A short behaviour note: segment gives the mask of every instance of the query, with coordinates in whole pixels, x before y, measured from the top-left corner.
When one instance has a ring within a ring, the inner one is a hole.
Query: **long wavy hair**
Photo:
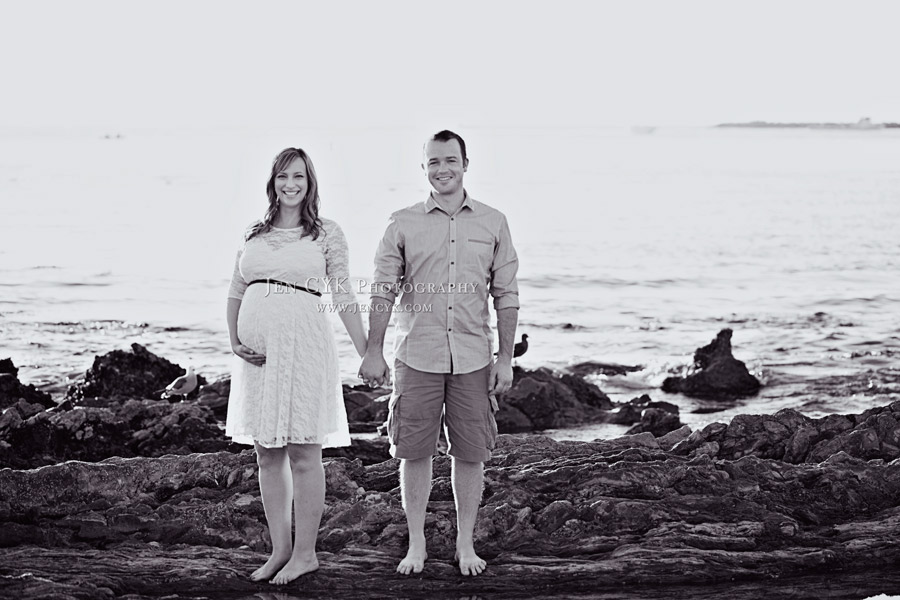
[[[270,231],[279,210],[279,204],[274,184],[276,176],[287,168],[295,159],[300,158],[305,164],[307,172],[308,190],[300,206],[300,225],[303,230],[302,236],[309,236],[314,240],[318,238],[322,228],[322,223],[318,215],[320,198],[319,199],[317,177],[312,161],[306,152],[300,148],[287,148],[279,153],[273,162],[271,173],[266,186],[269,205],[263,218],[250,226],[245,235],[245,240],[249,240],[256,235]]]

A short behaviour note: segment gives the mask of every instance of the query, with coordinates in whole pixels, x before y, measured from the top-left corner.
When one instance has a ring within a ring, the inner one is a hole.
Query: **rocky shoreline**
[[[435,458],[435,479],[426,521],[431,557],[423,576],[400,577],[391,570],[405,549],[405,528],[394,459],[366,467],[357,459],[334,458],[326,462],[327,500],[318,544],[322,569],[286,589],[315,594],[354,592],[428,593],[449,587],[458,592],[521,592],[538,590],[573,593],[620,585],[698,585],[734,581],[766,588],[772,580],[838,571],[895,571],[900,555],[895,539],[900,523],[900,460],[861,460],[841,451],[820,463],[789,463],[760,457],[752,450],[737,460],[719,458],[698,451],[686,440],[666,451],[667,442],[646,433],[598,442],[557,442],[542,436],[501,435],[496,453],[486,470],[485,494],[475,534],[477,547],[491,566],[479,579],[461,578],[452,565],[455,530],[448,457]],[[0,556],[0,586],[20,598],[69,597],[73,598],[190,596],[257,592],[270,587],[250,582],[245,575],[265,557],[267,540],[252,451],[65,463],[34,470],[0,470]],[[900,415],[900,402],[877,413]],[[871,592],[886,591],[873,582]]]
[[[423,574],[404,578],[393,571],[406,546],[405,520],[399,498],[397,461],[389,458],[384,438],[354,440],[353,447],[333,450],[326,460],[327,498],[318,543],[320,570],[276,591],[304,597],[455,597],[482,593],[501,598],[585,594],[592,598],[695,597],[716,598],[859,597],[900,590],[900,546],[895,542],[900,526],[900,401],[857,414],[812,419],[790,409],[770,415],[743,415],[693,431],[678,422],[678,406],[646,396],[624,403],[614,403],[580,375],[517,370],[514,389],[502,399],[498,421],[504,431],[532,431],[574,422],[623,422],[634,426],[632,435],[590,442],[562,442],[534,433],[500,434],[493,459],[486,465],[484,497],[475,533],[477,547],[490,566],[480,578],[462,578],[452,562],[456,526],[448,456],[437,456],[426,524],[430,557]],[[99,357],[81,385],[73,386],[64,402],[52,402],[17,381],[12,363],[0,362],[0,467],[0,521],[0,596],[21,598],[263,598],[273,587],[248,581],[247,574],[265,560],[268,543],[253,451],[227,442],[220,429],[228,381],[209,383],[180,403],[148,398],[172,372],[164,360],[139,347]],[[383,418],[388,390],[345,388],[345,404],[356,426],[373,430]],[[723,357],[727,333],[698,352],[695,376]],[[125,393],[115,387],[117,381],[132,387]],[[87,383],[104,392],[93,396]]]

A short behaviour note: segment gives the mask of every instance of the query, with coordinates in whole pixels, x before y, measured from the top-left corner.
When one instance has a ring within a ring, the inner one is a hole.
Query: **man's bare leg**
[[[462,575],[477,575],[483,572],[487,563],[476,554],[474,548],[473,535],[480,503],[482,498],[483,478],[483,463],[465,461],[452,457],[452,482],[457,512],[457,528],[456,555]]]
[[[291,509],[292,495],[291,475],[286,448],[267,448],[256,444],[257,462],[259,466],[259,483],[272,546],[272,554],[265,564],[250,575],[252,581],[268,580],[288,562],[291,556]]]
[[[286,584],[302,575],[316,570],[319,565],[316,555],[315,547],[318,530],[324,509],[325,487],[325,478],[321,454],[321,445],[307,444],[289,444],[287,447],[292,475],[295,516],[295,540],[290,559],[270,582],[277,585]]]
[[[432,456],[420,459],[402,459],[400,469],[401,497],[407,520],[409,535],[409,548],[406,556],[397,567],[397,572],[405,575],[421,572],[427,559],[426,542],[424,531],[425,516],[431,489],[432,467]]]

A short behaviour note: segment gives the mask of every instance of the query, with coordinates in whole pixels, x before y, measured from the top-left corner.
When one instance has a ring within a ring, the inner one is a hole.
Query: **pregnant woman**
[[[257,454],[260,488],[272,544],[272,554],[266,563],[250,575],[254,581],[269,580],[274,584],[285,584],[319,567],[314,548],[324,506],[325,480],[321,457],[322,447],[349,446],[350,440],[341,387],[334,334],[326,312],[318,309],[322,289],[328,290],[359,356],[365,355],[366,336],[348,277],[348,247],[342,231],[336,222],[319,217],[318,181],[310,158],[302,149],[288,148],[276,156],[267,185],[268,208],[262,220],[248,227],[243,246],[238,253],[228,297],[227,318],[232,349],[237,358],[233,371],[225,433],[237,443],[253,444]],[[295,533],[293,543],[291,533],[292,503],[295,517]]]

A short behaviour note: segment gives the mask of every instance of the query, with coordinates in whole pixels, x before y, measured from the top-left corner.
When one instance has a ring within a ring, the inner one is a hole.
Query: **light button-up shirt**
[[[453,215],[446,213],[430,195],[427,200],[392,214],[387,229],[376,253],[374,278],[371,295],[394,302],[399,294],[400,301],[394,308],[395,337],[394,352],[396,358],[417,370],[436,373],[470,373],[490,364],[493,351],[493,337],[487,300],[491,295],[495,310],[519,307],[517,279],[518,261],[505,216],[501,212],[478,201],[467,194],[460,208]]]

